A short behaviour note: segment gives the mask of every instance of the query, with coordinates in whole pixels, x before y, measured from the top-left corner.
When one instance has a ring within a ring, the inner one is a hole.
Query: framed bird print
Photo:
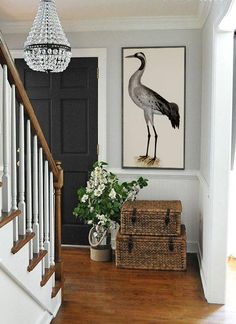
[[[130,47],[122,48],[122,82],[123,118],[122,123],[123,129],[122,168],[147,168],[170,169],[184,169],[185,131],[185,83],[186,49],[183,45],[178,47],[142,47],[136,48]]]

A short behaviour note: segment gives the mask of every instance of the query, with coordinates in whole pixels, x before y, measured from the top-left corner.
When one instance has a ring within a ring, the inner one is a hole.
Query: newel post
[[[58,172],[59,176],[56,182],[54,182],[55,194],[55,256],[56,276],[56,280],[60,281],[63,285],[64,278],[63,271],[63,262],[61,256],[61,204],[61,190],[63,186],[63,170],[61,166],[61,162],[60,161],[56,161],[57,169],[58,167]]]

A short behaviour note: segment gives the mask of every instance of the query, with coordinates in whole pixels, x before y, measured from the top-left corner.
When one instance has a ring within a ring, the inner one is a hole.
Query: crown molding
[[[116,31],[139,30],[154,30],[187,29],[201,29],[204,24],[207,17],[209,13],[211,6],[211,1],[199,1],[199,7],[197,15],[191,16],[163,16],[141,17],[117,17],[100,19],[82,20],[75,21],[63,20],[61,22],[65,32],[99,31]],[[28,33],[32,25],[32,21],[25,22],[21,21],[23,22],[0,23],[0,28],[3,34]]]
[[[199,28],[202,28],[204,26],[205,22],[206,21],[211,9],[212,3],[212,1],[201,1],[199,2],[198,15],[198,19],[201,27]]]

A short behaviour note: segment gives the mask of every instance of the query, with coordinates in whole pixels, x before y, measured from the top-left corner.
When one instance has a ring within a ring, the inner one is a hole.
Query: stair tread
[[[56,281],[55,285],[52,289],[51,298],[57,297],[56,296],[57,294],[63,286],[62,282],[60,281]]]
[[[3,212],[2,211],[2,215],[0,217],[0,228],[1,228],[5,225],[12,221],[15,218],[20,215],[21,215],[21,211],[19,210],[13,210],[7,213]]]
[[[55,266],[53,266],[49,267],[51,268],[45,269],[45,273],[41,280],[40,285],[42,287],[47,283],[50,278],[55,272],[56,269]]]
[[[33,259],[29,261],[31,262],[29,264],[27,268],[27,269],[29,272],[33,270],[44,257],[46,256],[47,252],[46,250],[40,250],[39,253],[34,253],[33,255]]]
[[[34,238],[35,234],[34,232],[30,232],[32,233],[28,233],[25,235],[19,235],[19,239],[18,241],[14,243],[14,245],[11,250],[11,251],[14,255],[16,253],[31,240]]]

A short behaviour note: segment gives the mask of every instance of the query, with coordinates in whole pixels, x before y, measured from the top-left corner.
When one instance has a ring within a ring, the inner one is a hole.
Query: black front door
[[[88,244],[87,240],[88,226],[80,223],[80,221],[73,216],[72,212],[77,203],[76,191],[81,186],[85,186],[88,178],[88,174],[93,164],[97,159],[98,127],[97,92],[98,85],[97,76],[97,70],[98,62],[97,58],[72,58],[68,68],[62,73],[54,73],[50,74],[32,71],[28,68],[23,59],[17,59],[16,64],[21,77],[36,114],[55,159],[61,161],[64,172],[64,186],[62,194],[62,243],[67,244]]]

